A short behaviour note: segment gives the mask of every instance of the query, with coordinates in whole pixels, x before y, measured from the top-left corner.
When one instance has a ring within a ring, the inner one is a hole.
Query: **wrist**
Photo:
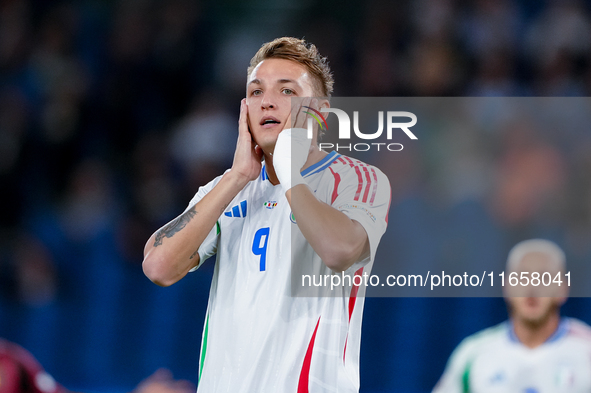
[[[293,188],[299,185],[307,185],[306,181],[304,179],[299,173],[292,175],[291,183],[291,187],[289,188]]]
[[[238,191],[243,189],[247,185],[250,180],[248,177],[242,174],[238,171],[232,168],[223,176],[222,180],[225,179],[229,184],[232,188],[236,188]]]
[[[296,174],[292,174],[291,178],[287,181],[284,182],[280,182],[281,186],[286,193],[290,190],[299,185],[306,185],[307,187],[307,184],[303,177],[298,173]]]

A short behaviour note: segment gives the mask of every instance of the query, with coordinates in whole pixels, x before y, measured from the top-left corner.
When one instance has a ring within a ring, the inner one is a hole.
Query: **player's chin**
[[[534,324],[538,324],[544,322],[550,316],[552,312],[552,308],[547,305],[540,304],[532,307],[527,307],[522,310],[525,319],[529,322]]]
[[[251,135],[252,135],[255,142],[260,145],[269,139],[269,135],[276,134],[266,129],[264,129],[260,127],[260,126],[253,129],[251,129]]]
[[[277,139],[277,136],[268,136],[270,137],[265,137],[261,138],[256,142],[257,144],[262,150],[265,154],[270,154],[272,155],[274,151]]]
[[[532,313],[524,318],[527,323],[531,326],[535,326],[538,327],[544,325],[548,319],[548,315],[545,313],[536,312],[538,313]]]

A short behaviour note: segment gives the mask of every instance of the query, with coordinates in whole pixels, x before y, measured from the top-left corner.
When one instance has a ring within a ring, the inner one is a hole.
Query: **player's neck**
[[[559,313],[552,313],[547,320],[539,324],[533,324],[518,318],[513,318],[512,323],[515,335],[522,344],[529,348],[535,348],[545,343],[557,330],[560,324],[560,317]]]
[[[275,186],[279,184],[279,181],[276,175],[273,165],[273,159],[272,155],[266,154],[264,156],[265,164],[265,168],[267,175],[269,181]],[[316,163],[323,159],[327,154],[326,152],[319,150],[315,145],[314,148],[310,153],[306,162],[302,168],[303,170]]]

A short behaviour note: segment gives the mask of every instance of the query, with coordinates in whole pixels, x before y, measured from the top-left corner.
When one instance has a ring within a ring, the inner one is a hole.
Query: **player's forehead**
[[[517,265],[517,271],[528,272],[556,272],[560,269],[560,265],[558,261],[552,256],[547,253],[540,251],[531,251],[524,254],[520,260]]]
[[[276,58],[270,58],[262,61],[255,67],[249,76],[247,82],[247,88],[252,85],[270,85],[280,83],[293,83],[304,88],[312,88],[312,78],[309,72],[305,66],[297,62],[291,60]]]

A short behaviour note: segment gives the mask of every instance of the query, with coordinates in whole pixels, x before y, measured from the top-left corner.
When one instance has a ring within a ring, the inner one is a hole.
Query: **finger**
[[[293,108],[292,106],[292,110],[289,112],[284,124],[284,129],[293,128],[294,125],[292,123],[292,116]]]
[[[317,110],[317,103],[316,105],[317,100],[314,98],[310,97],[307,104],[308,108],[307,112],[310,113],[316,113],[313,111]],[[309,118],[313,120],[314,130],[316,127],[316,122],[314,118],[314,117],[309,114],[307,114],[305,119],[304,121],[305,129],[307,126],[307,119]]]
[[[299,112],[300,116],[299,120],[299,124],[298,128],[304,128],[307,126],[306,121],[307,123],[307,119],[311,117],[308,113],[310,112],[311,102],[311,98],[307,97],[302,100],[301,107]]]
[[[300,107],[300,103],[301,99],[298,97],[292,97],[290,101],[290,111],[286,119],[285,126],[284,128],[294,128],[296,123],[298,112],[301,108]]]
[[[312,112],[313,114],[315,109],[314,103],[315,99],[309,97],[304,99],[302,103],[301,118],[299,121],[297,128],[307,128],[308,119],[314,120],[314,116],[311,115]],[[315,123],[313,120],[313,129],[315,129]]]
[[[248,124],[248,108],[246,103],[246,99],[242,99],[241,102],[240,110],[239,125],[239,133],[241,134],[248,133],[249,129]]]
[[[319,110],[318,99],[316,98],[312,98],[310,102],[310,106],[315,109],[318,110]]]
[[[301,98],[293,98],[292,100],[291,117],[292,121],[290,123],[290,128],[295,128],[299,127],[302,122],[302,118],[307,115],[304,112],[306,111],[305,104],[305,98]]]
[[[293,121],[292,128],[301,128],[305,123],[308,115],[305,113],[309,109],[305,107],[308,106],[308,98],[304,97],[302,98],[292,99],[293,103],[292,111],[293,117]]]

